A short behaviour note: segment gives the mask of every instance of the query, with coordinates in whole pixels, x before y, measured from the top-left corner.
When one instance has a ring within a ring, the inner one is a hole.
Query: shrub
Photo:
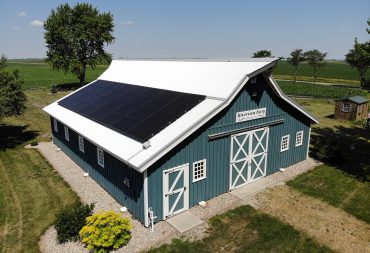
[[[35,139],[33,140],[32,140],[30,144],[32,145],[30,146],[37,146],[38,145],[38,141]]]
[[[86,217],[87,224],[81,229],[79,233],[83,243],[86,243],[89,251],[101,253],[109,251],[107,250],[117,249],[122,246],[127,245],[131,237],[131,232],[132,226],[131,226],[129,218],[122,218],[121,214],[110,211],[101,211],[87,218]]]
[[[58,92],[58,90],[57,85],[52,85],[51,89],[51,93],[54,94]]]
[[[63,208],[57,215],[55,226],[57,233],[57,238],[60,244],[69,241],[76,241],[79,237],[79,232],[86,223],[86,217],[91,215],[94,208],[94,204],[82,204],[79,202],[74,205],[75,206]]]

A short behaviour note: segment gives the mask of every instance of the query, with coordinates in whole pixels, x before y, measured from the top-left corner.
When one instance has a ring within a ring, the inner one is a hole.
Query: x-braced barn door
[[[236,134],[231,136],[231,148],[230,171],[230,190],[237,188],[246,184],[254,181],[266,175],[267,156],[268,148],[268,138],[269,128],[263,128],[255,130],[247,132]]]
[[[188,209],[189,207],[189,165],[188,164],[180,166],[174,168],[163,171],[163,216],[165,219],[171,216]]]

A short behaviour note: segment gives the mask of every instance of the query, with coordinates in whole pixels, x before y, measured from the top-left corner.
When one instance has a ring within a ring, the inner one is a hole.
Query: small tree
[[[302,49],[296,49],[292,51],[290,55],[292,56],[288,58],[287,57],[287,62],[292,65],[293,65],[295,69],[294,78],[294,82],[296,82],[296,78],[298,69],[298,65],[305,60],[304,56],[303,51]]]
[[[26,95],[22,92],[21,87],[23,80],[19,76],[19,71],[15,70],[11,72],[7,70],[7,59],[5,56],[1,56],[0,63],[0,120],[5,117],[16,116],[23,114],[26,108],[25,104],[27,100]]]
[[[45,31],[44,36],[48,50],[46,60],[54,69],[62,70],[66,73],[71,72],[77,76],[82,86],[85,81],[86,71],[86,67],[90,66],[94,69],[99,62],[103,60],[110,61],[111,55],[104,51],[104,46],[113,43],[114,38],[112,34],[114,26],[113,23],[113,16],[109,13],[101,13],[91,5],[86,3],[80,3],[72,8],[67,4],[60,5],[56,10],[52,9],[51,14],[46,20],[44,24]]]
[[[253,54],[252,58],[269,58],[273,57],[271,51],[265,50],[260,50],[254,53]]]
[[[309,65],[313,67],[314,71],[314,82],[316,82],[317,76],[317,72],[319,68],[324,66],[325,64],[324,60],[327,54],[328,53],[323,53],[316,49],[312,50],[311,50],[304,53],[304,57],[308,62]]]

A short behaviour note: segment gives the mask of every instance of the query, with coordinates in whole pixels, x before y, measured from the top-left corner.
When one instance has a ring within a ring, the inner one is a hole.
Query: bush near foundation
[[[101,253],[120,248],[122,246],[127,245],[131,237],[131,230],[132,228],[129,217],[123,218],[122,219],[121,214],[111,211],[101,211],[91,216],[86,218],[86,225],[80,230],[79,234],[82,240],[82,242],[87,244],[87,249],[93,252]]]
[[[72,206],[66,207],[57,214],[55,226],[57,233],[57,238],[59,243],[63,243],[69,241],[77,241],[79,238],[79,232],[86,223],[86,218],[91,215],[94,208],[94,204],[82,204],[79,202]]]

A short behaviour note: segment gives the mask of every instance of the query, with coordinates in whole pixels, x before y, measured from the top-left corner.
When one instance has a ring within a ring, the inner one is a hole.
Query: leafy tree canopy
[[[252,58],[269,58],[273,57],[271,51],[265,50],[260,50],[254,53],[253,54]]]
[[[346,62],[350,64],[353,68],[355,68],[359,71],[361,87],[364,88],[370,88],[370,80],[367,80],[367,76],[366,76],[368,69],[370,65],[370,41],[368,41],[364,43],[359,43],[356,37],[355,40],[354,48],[349,51],[346,55],[345,58]],[[367,23],[370,27],[370,18],[367,22]],[[366,28],[367,31],[370,35],[370,29]]]
[[[84,84],[87,66],[96,67],[96,64],[103,60],[110,61],[112,56],[104,50],[104,46],[113,43],[114,39],[112,34],[114,26],[113,23],[113,16],[109,13],[101,13],[91,5],[86,3],[79,3],[72,7],[67,4],[63,4],[52,10],[50,15],[44,23],[44,27],[45,31],[44,36],[48,50],[46,60],[54,69],[61,70],[74,73],[79,79],[82,86]]]
[[[5,117],[16,116],[20,115],[24,112],[26,108],[25,103],[27,100],[26,95],[22,92],[21,87],[23,80],[19,76],[18,70],[11,72],[7,70],[7,58],[3,55],[0,60],[0,119]]]
[[[310,66],[312,66],[314,70],[314,82],[316,82],[317,76],[317,72],[319,68],[324,66],[325,64],[324,60],[327,55],[327,53],[323,53],[316,49],[312,49],[314,50],[310,50],[304,53],[304,57]]]
[[[295,67],[294,83],[295,81],[296,83],[296,78],[298,67],[298,66],[301,62],[305,61],[304,54],[302,49],[296,49],[292,51],[290,55],[292,56],[288,58],[287,57],[287,62]]]

